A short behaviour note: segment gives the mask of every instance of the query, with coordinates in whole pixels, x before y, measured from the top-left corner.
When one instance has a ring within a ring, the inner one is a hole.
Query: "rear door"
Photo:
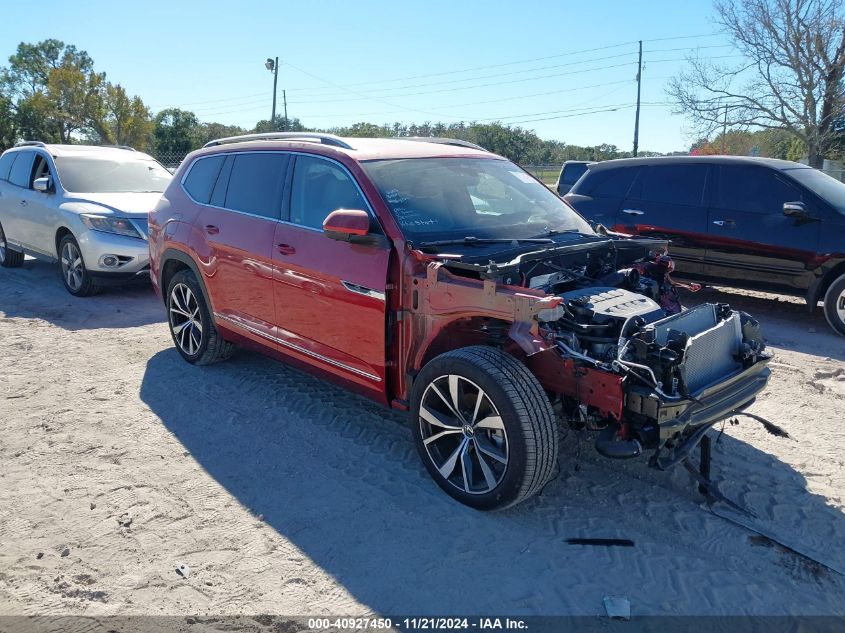
[[[30,150],[14,152],[18,155],[10,167],[8,185],[4,199],[4,212],[3,225],[7,240],[31,249],[33,247],[26,238],[26,223],[28,219],[28,208],[29,200],[28,189],[31,176],[35,152]]]
[[[197,224],[205,242],[205,248],[196,251],[206,251],[205,280],[211,295],[216,318],[224,320],[227,325],[236,325],[254,337],[273,338],[275,334],[275,307],[273,297],[273,239],[280,214],[282,195],[289,154],[277,152],[245,152],[228,154],[223,162],[219,156],[200,159],[186,176],[186,185],[195,169],[220,170],[208,205],[202,208]]]
[[[820,210],[815,199],[777,170],[758,165],[722,164],[717,167],[713,200],[709,212],[707,258],[707,274],[714,278],[740,282],[736,285],[805,288],[813,276],[809,271],[813,268],[819,242]],[[803,202],[811,216],[811,220],[799,220],[783,215],[784,202]]]
[[[624,201],[641,167],[627,167],[589,169],[587,174],[565,198],[567,202],[589,221],[602,224],[608,228],[612,228],[617,222],[617,217]]]
[[[707,208],[705,204],[705,194],[710,166],[702,163],[654,164],[643,168],[617,215],[616,227],[622,232],[670,240],[669,251],[676,263],[678,272],[687,275],[696,275],[704,273],[705,245],[708,236],[707,225]]]
[[[290,187],[288,219],[279,224],[275,235],[273,258],[276,270],[274,288],[279,338],[282,345],[303,355],[303,360],[338,374],[369,389],[382,390],[385,374],[386,283],[390,245],[365,245],[333,240],[323,235],[322,224],[327,215],[337,209],[360,209],[370,213],[373,233],[382,232],[371,208],[352,174],[338,162],[315,155],[298,154],[295,159]]]

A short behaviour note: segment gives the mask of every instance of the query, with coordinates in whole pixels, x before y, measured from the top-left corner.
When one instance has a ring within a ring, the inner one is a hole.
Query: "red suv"
[[[285,133],[220,139],[187,156],[150,218],[151,278],[166,307],[174,344],[185,361],[200,365],[226,359],[238,343],[314,371],[392,408],[409,411],[419,453],[437,484],[459,501],[484,510],[515,504],[538,492],[555,472],[559,421],[596,434],[596,449],[606,457],[629,458],[651,450],[650,464],[662,470],[685,460],[709,427],[746,406],[767,385],[769,360],[756,320],[725,305],[704,304],[682,312],[668,276],[671,266],[663,241],[597,233],[555,194],[518,166],[469,143],[444,139],[345,139],[323,134]]]

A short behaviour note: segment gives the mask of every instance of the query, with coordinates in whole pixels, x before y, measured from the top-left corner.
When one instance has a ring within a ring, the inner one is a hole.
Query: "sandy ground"
[[[641,461],[616,463],[601,458],[584,442],[577,472],[578,440],[571,434],[563,438],[559,476],[536,498],[509,511],[484,514],[460,506],[437,489],[418,460],[405,418],[260,355],[241,352],[229,362],[203,369],[186,365],[171,346],[162,308],[148,287],[114,291],[87,300],[69,297],[52,266],[28,260],[22,269],[0,271],[0,614],[524,614],[603,614],[602,597],[627,595],[635,614],[845,614],[845,578],[706,511],[687,472],[654,473]],[[696,300],[727,301],[760,317],[775,353],[771,385],[751,410],[781,424],[794,439],[775,438],[751,421],[728,427],[714,450],[714,473],[725,493],[755,511],[760,525],[845,570],[845,432],[845,340],[831,333],[819,311],[810,315],[800,301],[709,288]],[[631,549],[567,545],[568,537],[632,538]],[[191,568],[186,578],[175,571],[181,563]]]

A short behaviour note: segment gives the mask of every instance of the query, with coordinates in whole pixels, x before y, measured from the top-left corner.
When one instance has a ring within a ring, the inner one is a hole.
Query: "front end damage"
[[[768,383],[770,359],[757,320],[724,304],[703,304],[682,312],[669,277],[666,255],[656,254],[665,245],[648,240],[598,239],[535,253],[524,253],[507,262],[480,264],[465,261],[429,261],[413,284],[411,345],[407,368],[422,367],[427,350],[437,352],[438,345],[487,341],[521,357],[552,399],[562,419],[570,426],[595,433],[595,447],[605,458],[631,458],[650,451],[649,465],[664,470],[684,461],[714,423],[727,419],[749,405]]]

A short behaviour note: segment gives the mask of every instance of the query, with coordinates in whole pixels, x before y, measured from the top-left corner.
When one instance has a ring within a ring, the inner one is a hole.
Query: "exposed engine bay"
[[[527,355],[526,362],[549,393],[557,398],[562,417],[572,426],[598,432],[596,450],[610,458],[635,458],[645,448],[654,450],[650,464],[662,470],[683,461],[713,423],[723,420],[750,404],[769,379],[769,359],[758,323],[751,317],[724,304],[703,304],[684,311],[670,274],[674,267],[663,242],[648,240],[597,239],[592,243],[581,243],[519,255],[509,262],[448,261],[443,264],[456,274],[545,293],[545,306],[535,312],[536,331],[547,347]]]

